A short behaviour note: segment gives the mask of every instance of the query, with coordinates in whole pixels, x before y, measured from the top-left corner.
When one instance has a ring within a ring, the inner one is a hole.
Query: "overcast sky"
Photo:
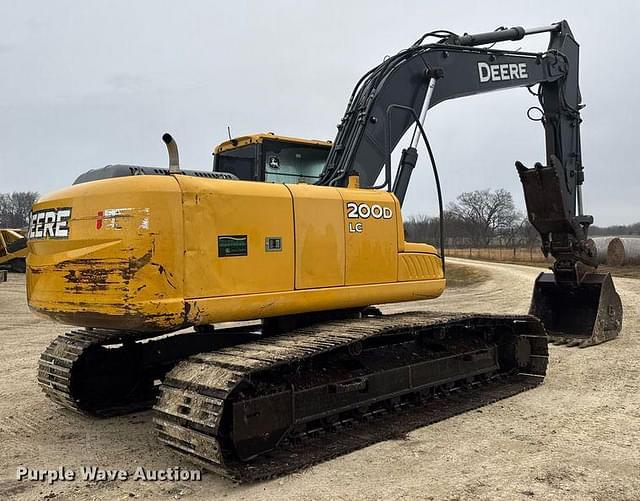
[[[581,87],[584,104],[582,131],[585,209],[602,225],[638,222],[640,189],[636,121],[640,108],[637,54],[640,4],[632,1],[502,1],[498,2],[384,1],[217,2],[211,1],[0,1],[0,69],[0,192],[32,190],[44,193],[70,184],[82,171],[114,163],[165,166],[168,158],[160,136],[167,130],[178,140],[183,168],[211,170],[211,148],[226,138],[228,124],[234,135],[265,131],[310,138],[332,139],[355,81],[385,56],[406,47],[427,30],[448,29],[459,33],[489,31],[499,26],[539,26],[567,18],[581,47]],[[463,191],[499,187],[511,190],[519,207],[525,207],[514,163],[518,159],[529,165],[545,159],[542,125],[527,120],[525,110],[538,102],[524,88],[444,103],[431,110],[426,125],[439,166],[446,200],[452,200]],[[433,181],[424,154],[411,183],[404,214],[435,213]],[[545,50],[549,36],[542,35],[510,45],[525,50]]]

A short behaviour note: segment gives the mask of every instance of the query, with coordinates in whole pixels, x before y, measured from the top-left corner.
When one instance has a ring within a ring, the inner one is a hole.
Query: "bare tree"
[[[404,223],[405,233],[405,237],[408,241],[428,243],[440,247],[440,218],[424,215],[410,216]],[[446,247],[457,247],[464,246],[468,238],[466,238],[465,223],[460,220],[454,215],[448,211],[444,211],[444,235]]]
[[[422,215],[412,216],[404,223],[405,231],[405,236],[409,241],[416,242],[423,242],[433,244],[439,244],[439,218]]]
[[[485,246],[490,244],[492,239],[499,236],[507,237],[511,234],[514,227],[521,217],[515,208],[512,196],[509,192],[503,189],[492,191],[487,189],[463,193],[457,197],[456,202],[449,203],[448,210],[453,217],[464,223],[464,228],[474,246]]]
[[[27,226],[30,212],[33,204],[39,196],[38,192],[15,192],[11,193],[0,194],[0,227],[23,228]]]
[[[541,244],[540,239],[540,235],[538,232],[528,220],[529,219],[523,219],[518,228],[518,232],[520,244],[526,247],[531,248],[539,246]]]

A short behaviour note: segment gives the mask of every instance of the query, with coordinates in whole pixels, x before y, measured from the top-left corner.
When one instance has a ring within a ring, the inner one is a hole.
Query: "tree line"
[[[636,235],[640,235],[640,222],[628,225],[616,225],[604,227],[595,226],[591,226],[589,232],[589,236],[613,236]]]
[[[540,238],[538,233],[523,214],[516,209],[511,193],[504,189],[490,190],[486,189],[462,193],[455,201],[448,204],[444,213],[444,224],[445,246],[450,247],[465,247],[481,248],[486,247],[531,248],[540,246]],[[437,245],[440,243],[440,217],[422,216],[409,217],[404,223],[406,236],[409,241],[426,242]],[[623,235],[640,234],[640,222],[634,224],[603,227],[592,226],[589,231],[589,236],[610,235]]]
[[[27,228],[29,216],[33,204],[39,197],[38,192],[22,192],[4,193],[0,194],[0,227],[5,228]]]

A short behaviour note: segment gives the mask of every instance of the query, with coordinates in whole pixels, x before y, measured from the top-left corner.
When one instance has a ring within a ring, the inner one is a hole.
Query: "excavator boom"
[[[580,139],[580,111],[583,106],[578,83],[579,47],[566,20],[548,26],[530,29],[519,27],[472,35],[459,36],[448,32],[435,32],[425,35],[410,47],[387,59],[368,73],[356,84],[318,184],[342,186],[354,172],[360,176],[360,186],[382,188],[395,192],[402,204],[417,157],[416,140],[428,110],[438,104],[451,99],[518,87],[526,87],[537,96],[546,140],[546,166],[539,163],[529,169],[517,160],[516,167],[522,183],[529,220],[540,234],[543,254],[554,256],[553,275],[543,274],[536,281],[530,313],[540,317],[556,340],[588,346],[615,337],[621,329],[622,317],[621,303],[609,276],[592,272],[598,265],[595,251],[587,242],[588,229],[594,217],[584,214],[581,189],[584,179]],[[550,34],[548,50],[537,53],[502,50],[492,46],[501,41],[522,39],[526,36],[546,32]],[[411,146],[403,151],[396,177],[392,180],[391,153],[411,126],[415,127]],[[570,328],[575,318],[591,318],[594,322],[577,328]],[[425,37],[439,37],[437,43],[423,44]],[[382,172],[383,180],[375,186]],[[480,46],[493,43],[490,48]]]

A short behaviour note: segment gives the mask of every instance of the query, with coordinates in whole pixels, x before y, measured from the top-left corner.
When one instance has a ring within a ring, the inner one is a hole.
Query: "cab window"
[[[280,183],[303,183],[314,184],[319,178],[329,152],[329,147],[264,140],[262,146],[265,177],[265,182]]]
[[[233,174],[242,180],[260,180],[256,170],[257,144],[251,144],[217,154],[215,157],[214,171],[227,172]]]

